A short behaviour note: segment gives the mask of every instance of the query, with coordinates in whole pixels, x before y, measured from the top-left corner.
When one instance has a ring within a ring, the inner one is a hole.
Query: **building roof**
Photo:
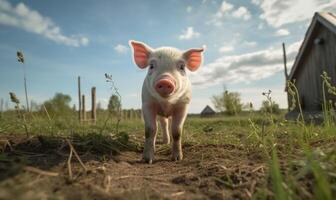
[[[215,114],[216,112],[208,105],[202,110],[201,114]]]
[[[321,25],[325,27],[331,31],[332,32],[336,34],[336,15],[332,13],[326,12],[316,12],[308,29],[305,36],[295,60],[288,79],[291,80],[294,78],[295,73],[299,67],[301,62],[301,58],[303,57],[304,53],[309,47],[312,43],[312,42],[315,38],[313,37],[316,29],[318,29],[319,25]]]

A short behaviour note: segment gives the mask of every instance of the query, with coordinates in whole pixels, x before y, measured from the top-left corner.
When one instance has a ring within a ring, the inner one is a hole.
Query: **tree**
[[[241,98],[239,93],[237,92],[230,92],[227,90],[225,90],[222,94],[218,95],[214,95],[212,98],[212,101],[216,109],[222,112],[225,111],[227,114],[232,115],[236,114],[242,111],[242,107],[243,105],[241,102]]]
[[[48,100],[43,103],[48,112],[55,115],[65,115],[71,113],[72,111],[71,106],[70,108],[71,97],[68,95],[60,93],[56,93],[54,97],[52,99]]]
[[[265,99],[262,103],[262,105],[260,109],[261,113],[262,112],[268,113],[279,114],[281,110],[280,109],[279,104],[278,104],[274,101],[272,101],[272,104],[270,101],[266,100]]]
[[[120,111],[121,109],[121,102],[118,96],[116,95],[112,95],[109,100],[108,107],[109,112],[116,113]]]
[[[211,100],[216,110],[221,111],[219,112],[224,112],[225,110],[224,102],[223,100],[224,96],[222,95],[214,95]]]

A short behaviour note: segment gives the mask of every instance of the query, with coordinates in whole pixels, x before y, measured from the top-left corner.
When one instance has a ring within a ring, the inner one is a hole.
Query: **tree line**
[[[217,95],[212,96],[211,100],[216,110],[222,113],[225,113],[229,115],[235,115],[241,112],[243,109],[248,110],[253,110],[253,104],[251,103],[243,104],[242,102],[240,93],[236,92],[229,91],[225,89],[224,90],[224,91]],[[259,110],[262,112],[269,113],[278,114],[282,111],[281,110],[278,104],[274,101],[270,99],[262,101],[261,109]]]

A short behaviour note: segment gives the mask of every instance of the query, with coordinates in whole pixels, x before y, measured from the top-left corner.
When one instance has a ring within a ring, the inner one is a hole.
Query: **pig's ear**
[[[133,51],[134,61],[138,67],[142,69],[147,67],[148,65],[148,60],[149,56],[152,51],[152,49],[147,45],[141,42],[136,41],[132,40],[130,40],[129,43]]]
[[[199,68],[202,63],[203,57],[202,53],[204,50],[204,48],[193,48],[195,49],[190,49],[184,52],[183,55],[183,56],[187,63],[187,68],[191,71],[195,71]]]

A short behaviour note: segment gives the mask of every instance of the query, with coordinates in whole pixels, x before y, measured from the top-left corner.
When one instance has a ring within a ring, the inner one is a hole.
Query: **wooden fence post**
[[[284,68],[284,72],[286,81],[287,81],[289,77],[287,69],[287,59],[286,52],[285,43],[282,43],[283,50],[283,54]]]
[[[285,88],[288,88],[287,87],[287,80],[288,82],[289,77],[287,69],[287,58],[285,44],[286,43],[282,43],[283,53],[284,70],[285,78]],[[286,89],[287,95],[288,111],[290,111],[290,97],[288,93],[287,89]]]
[[[3,108],[4,104],[4,100],[5,99],[1,98],[0,103],[0,112],[3,112],[5,110]]]
[[[78,76],[78,101],[79,99],[78,106],[78,120],[81,121],[82,119],[81,108],[82,110],[81,100],[82,96],[81,98],[81,91],[80,80],[80,76]]]
[[[82,95],[82,115],[83,113],[82,121],[86,121],[86,112],[85,99],[85,95]]]
[[[3,108],[4,102],[3,98],[1,98],[0,103],[0,119],[2,116],[3,111],[4,112]]]
[[[91,110],[91,117],[94,124],[96,123],[96,87],[92,87],[91,90],[92,103]]]

